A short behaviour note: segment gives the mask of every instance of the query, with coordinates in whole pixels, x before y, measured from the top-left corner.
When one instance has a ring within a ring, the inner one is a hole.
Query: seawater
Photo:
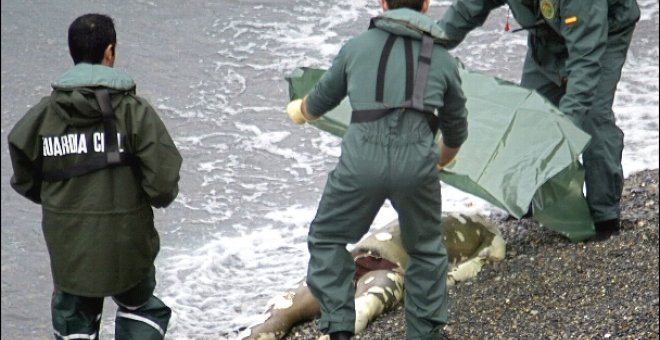
[[[289,89],[283,77],[298,66],[327,67],[344,42],[368,27],[369,18],[380,13],[377,0],[333,1],[287,0],[261,0],[201,2],[128,0],[106,3],[73,0],[65,2],[33,1],[2,1],[2,337],[51,338],[49,302],[52,287],[47,254],[41,233],[39,208],[13,192],[8,183],[12,173],[6,145],[7,133],[31,105],[50,92],[50,82],[72,65],[66,45],[66,31],[73,18],[88,12],[106,13],[114,17],[118,33],[117,66],[135,77],[139,93],[156,107],[184,157],[179,198],[167,209],[156,210],[156,221],[161,237],[162,250],[157,260],[158,285],[156,294],[174,309],[167,337],[171,339],[232,339],[237,330],[257,320],[271,298],[304,278],[308,256],[305,240],[309,223],[313,218],[328,173],[338,160],[340,139],[312,127],[291,125],[285,113]],[[620,125],[625,132],[624,173],[658,167],[658,1],[639,0],[643,13],[624,69],[614,108]],[[504,7],[493,12],[483,28],[473,31],[461,46],[452,51],[468,68],[513,81],[519,80],[525,48],[525,34],[503,32],[507,11]],[[443,189],[443,206],[446,211],[477,211],[488,215],[504,213],[484,202],[445,185]],[[102,322],[102,339],[114,335],[114,304],[108,299]],[[375,221],[373,229],[397,217],[387,203]],[[439,18],[450,1],[434,1],[429,15]]]

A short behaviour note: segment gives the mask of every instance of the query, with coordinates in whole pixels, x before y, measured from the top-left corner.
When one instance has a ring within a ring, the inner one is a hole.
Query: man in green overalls
[[[623,173],[621,163],[623,144],[623,133],[616,124],[612,107],[617,85],[636,23],[641,13],[635,0],[455,0],[438,23],[444,32],[449,49],[459,44],[471,30],[482,25],[491,11],[507,3],[511,12],[523,29],[528,31],[528,48],[523,70],[521,85],[526,88],[535,89],[553,103],[579,127],[591,135],[592,139],[582,158],[585,171],[586,197],[596,229],[595,239],[601,240],[619,232],[620,202],[623,185]]]
[[[442,240],[440,183],[437,175],[438,169],[450,163],[467,137],[467,113],[456,63],[444,47],[434,44],[439,30],[433,20],[423,14],[428,8],[430,0],[380,0],[384,13],[372,20],[370,29],[347,42],[341,49],[327,72],[304,99],[291,102],[288,107],[289,116],[298,124],[316,119],[339,104],[348,95],[353,111],[352,120],[342,140],[342,152],[336,167],[330,174],[316,216],[311,225],[308,237],[310,255],[307,284],[321,306],[320,330],[334,339],[348,339],[355,331],[354,278],[355,264],[345,245],[357,243],[367,231],[385,200],[389,199],[399,216],[403,245],[410,257],[405,273],[405,307],[408,339],[438,339],[447,320],[447,254]],[[442,140],[438,143],[433,139],[437,127],[442,133]]]

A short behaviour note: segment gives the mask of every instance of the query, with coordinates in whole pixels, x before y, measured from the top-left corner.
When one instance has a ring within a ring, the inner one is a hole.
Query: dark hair
[[[389,9],[405,8],[409,8],[417,11],[421,11],[423,6],[424,0],[386,0],[387,6],[388,4]]]
[[[108,45],[113,44],[113,50],[112,48],[113,55],[116,44],[116,34],[113,21],[109,16],[98,14],[85,14],[75,19],[71,24],[68,31],[68,43],[71,56],[75,64],[82,63],[100,64],[103,60],[104,52]]]

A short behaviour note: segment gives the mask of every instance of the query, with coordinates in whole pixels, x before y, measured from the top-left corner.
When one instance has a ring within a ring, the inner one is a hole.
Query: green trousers
[[[355,265],[345,245],[357,243],[369,229],[377,213],[386,199],[390,200],[399,217],[403,245],[410,257],[405,273],[405,308],[408,339],[434,339],[432,333],[445,325],[447,320],[447,253],[442,239],[441,216],[441,193],[436,167],[438,152],[430,132],[402,134],[384,131],[367,134],[351,125],[343,139],[341,156],[338,165],[329,175],[315,218],[311,224],[308,239],[310,258],[306,283],[321,306],[320,330],[325,334],[340,331],[355,332],[355,290],[353,284]],[[389,120],[396,126],[396,117]]]
[[[154,267],[145,279],[135,287],[123,293],[112,297],[118,306],[115,322],[115,339],[122,340],[160,340],[164,337],[171,314],[171,310],[160,300],[152,295],[156,284]],[[52,319],[55,339],[98,339],[104,297],[85,297],[70,294],[56,289],[53,294],[52,301]]]
[[[601,66],[600,79],[591,108],[584,117],[571,117],[578,127],[591,135],[591,143],[584,152],[582,157],[585,170],[586,198],[594,222],[599,222],[620,217],[620,202],[623,186],[623,172],[621,163],[623,147],[623,133],[617,125],[612,107],[617,85],[621,77],[621,72],[632,37],[634,26],[626,30],[609,36],[607,49],[600,61]],[[558,86],[543,76],[528,52],[521,81],[521,86],[536,90],[558,106],[560,101],[566,90],[566,86]]]

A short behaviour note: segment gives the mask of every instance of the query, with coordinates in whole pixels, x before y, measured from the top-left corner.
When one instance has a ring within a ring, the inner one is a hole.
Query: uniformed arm
[[[561,4],[561,34],[564,39],[568,52],[568,57],[566,61],[567,83],[566,92],[559,104],[559,109],[577,122],[581,121],[592,105],[596,87],[600,79],[600,59],[607,47],[608,24],[608,0],[600,0],[584,1],[580,0],[564,0]],[[574,18],[576,22],[571,23]]]
[[[42,171],[41,149],[42,141],[38,135],[40,118],[48,104],[48,97],[44,97],[40,103],[28,111],[25,115],[12,129],[8,136],[8,145],[13,171],[14,172],[10,181],[12,188],[21,195],[38,204],[41,203]]]
[[[314,117],[319,117],[331,110],[341,103],[343,99],[347,94],[347,82],[345,56],[345,48],[342,48],[333,61],[332,65],[315,85],[305,98],[302,110],[308,115]]]
[[[439,141],[440,157],[437,164],[439,170],[452,163],[461,146],[468,136],[468,131],[466,102],[466,98],[462,90],[461,81],[458,68],[455,66],[448,70],[446,77],[447,87],[443,100],[444,106],[438,110],[438,126],[443,138]]]
[[[10,181],[12,188],[17,192],[23,196],[38,204],[42,203],[40,195],[41,189],[41,174],[40,167],[27,156],[19,146],[11,142],[11,138],[10,136],[9,147],[10,156],[14,173]]]
[[[448,70],[446,77],[447,87],[443,100],[444,104],[438,111],[439,129],[442,134],[444,144],[450,148],[457,148],[461,146],[463,142],[467,139],[468,131],[466,99],[462,89],[462,84],[458,68],[455,66]]]
[[[175,199],[178,194],[179,173],[182,162],[182,158],[161,119],[149,104],[145,103],[144,108],[146,112],[136,132],[135,155],[138,159],[140,171],[142,175],[142,188],[148,196],[150,204],[157,208],[167,207]]]
[[[492,10],[503,5],[506,2],[503,0],[455,0],[437,23],[442,28],[446,35],[446,48],[453,48],[463,41],[468,32],[483,25],[489,14]]]

